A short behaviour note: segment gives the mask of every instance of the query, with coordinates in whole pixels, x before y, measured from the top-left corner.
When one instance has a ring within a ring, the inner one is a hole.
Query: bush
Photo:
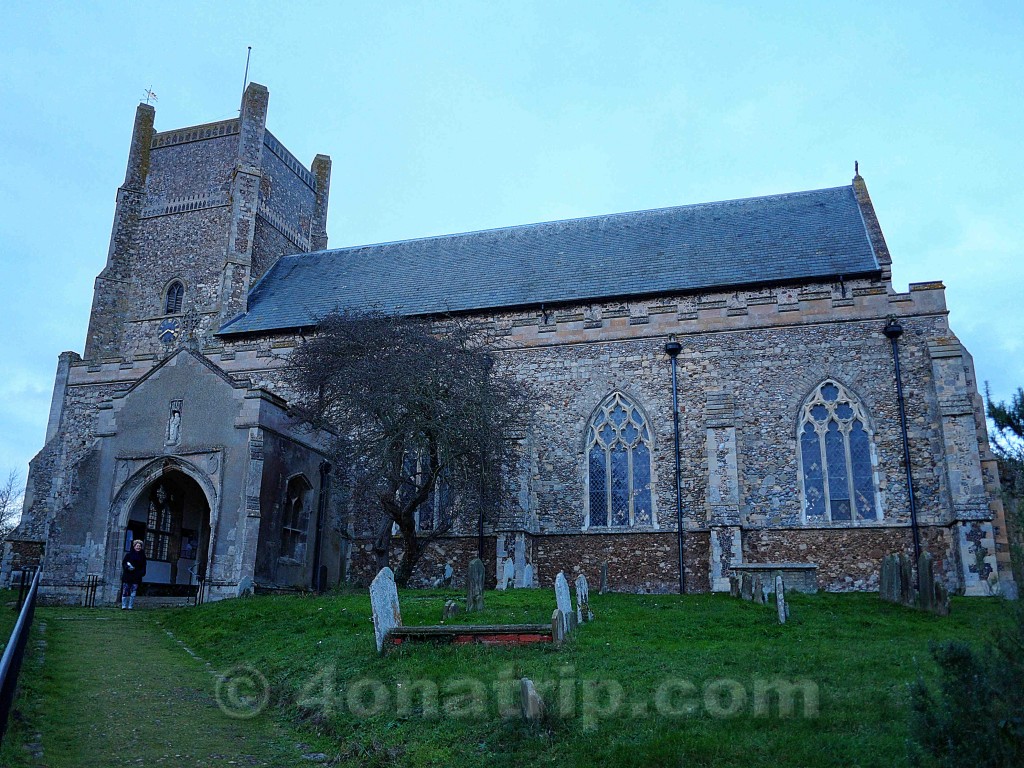
[[[1015,604],[1011,625],[996,630],[995,643],[979,652],[963,642],[950,642],[932,646],[932,654],[940,668],[938,684],[934,689],[920,679],[911,687],[912,707],[910,757],[912,765],[947,768],[970,766],[974,768],[1015,768],[1024,765],[1024,609]]]

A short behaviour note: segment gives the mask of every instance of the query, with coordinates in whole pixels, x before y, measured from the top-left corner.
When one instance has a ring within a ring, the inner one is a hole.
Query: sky
[[[978,375],[1002,401],[1024,383],[1023,261],[1024,2],[556,2],[279,2],[69,3],[0,1],[0,295],[0,473],[26,472],[29,459],[42,447],[57,358],[61,350],[83,351],[94,279],[105,263],[117,188],[123,180],[135,108],[148,87],[157,94],[156,128],[164,131],[237,115],[248,46],[253,46],[249,78],[270,88],[268,127],[302,162],[324,152],[334,160],[328,228],[331,246],[355,245],[549,220],[848,185],[859,161],[891,252],[896,290],[915,282],[944,280],[952,328],[974,356]]]

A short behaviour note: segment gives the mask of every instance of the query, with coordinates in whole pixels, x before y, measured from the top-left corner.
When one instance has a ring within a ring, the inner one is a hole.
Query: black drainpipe
[[[889,317],[883,332],[891,343],[895,374],[895,379],[902,438],[903,454],[906,471],[906,479],[915,557],[914,564],[916,569],[920,556],[921,551],[914,490],[913,485],[907,425],[901,377],[899,353],[897,342],[904,330],[894,315]]]
[[[325,580],[320,573],[322,560],[322,533],[329,489],[329,475],[331,467],[328,462],[322,461],[319,468],[320,478],[313,556],[313,586],[317,592],[322,592],[326,589]]]
[[[676,499],[678,548],[679,590],[680,594],[685,594],[684,534],[680,484],[681,480],[679,434],[679,418],[677,380],[677,357],[681,350],[681,345],[676,339],[675,335],[671,335],[663,348],[671,360],[672,384],[672,395],[675,467],[674,478]]]

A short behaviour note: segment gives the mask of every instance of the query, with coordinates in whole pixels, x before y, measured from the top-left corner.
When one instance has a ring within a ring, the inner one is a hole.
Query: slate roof
[[[878,272],[880,268],[851,185],[814,191],[599,216],[291,255],[280,258],[248,294],[248,312],[224,325],[221,334],[260,332],[309,326],[332,310],[359,309],[415,314],[469,311],[686,292],[765,283],[784,283]]]

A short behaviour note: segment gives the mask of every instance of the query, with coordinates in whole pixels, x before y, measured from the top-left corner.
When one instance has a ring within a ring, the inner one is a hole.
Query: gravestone
[[[475,558],[469,563],[467,583],[467,604],[466,608],[467,612],[477,612],[484,610],[484,586],[485,572],[483,563],[479,558]]]
[[[949,613],[949,598],[948,591],[943,583],[935,579],[934,572],[934,557],[929,553],[923,551],[918,561],[918,608],[946,617]]]
[[[569,617],[573,613],[569,587],[564,572],[560,571],[556,577],[554,588],[557,608],[562,614],[564,625],[564,630],[567,635],[570,630]]]
[[[608,563],[606,562],[602,564],[600,574],[600,579],[599,594],[604,594],[608,592]]]
[[[565,618],[560,610],[556,608],[553,612],[551,621],[552,635],[552,642],[556,647],[561,646],[564,642],[566,625]]]
[[[935,585],[935,608],[934,613],[940,616],[948,616],[950,611],[950,599],[948,590],[942,582],[936,580]]]
[[[501,573],[498,576],[497,589],[503,591],[513,584],[514,580],[515,572],[514,562],[512,558],[507,558],[503,561]]]
[[[450,563],[446,563],[444,570],[442,584],[445,587],[449,587],[452,585],[452,581],[454,573],[453,569]]]
[[[755,575],[752,587],[752,599],[755,604],[764,605],[766,601],[765,598],[765,590],[760,575]]]
[[[778,620],[780,624],[785,624],[787,617],[787,608],[785,596],[785,589],[782,575],[777,575],[775,581],[775,591],[778,616]]]
[[[936,596],[934,572],[934,563],[932,555],[927,552],[922,552],[918,561],[918,606],[924,610],[934,612],[936,604]]]
[[[523,573],[523,587],[528,588],[532,588],[534,585],[534,570],[532,564],[526,564]]]
[[[533,683],[529,678],[521,678],[521,713],[523,720],[529,723],[534,724],[538,723],[542,718],[544,710],[544,704]]]
[[[376,576],[370,586],[370,592],[372,612],[376,643],[378,652],[382,652],[385,636],[391,628],[402,627],[402,621],[394,575],[390,567],[384,567]]]
[[[734,575],[729,576],[730,592],[730,596],[734,598],[740,598],[740,578]]]
[[[586,622],[593,619],[593,615],[589,608],[589,586],[585,574],[580,573],[575,582],[575,586],[577,609],[577,616],[580,623]]]
[[[881,599],[890,602],[896,602],[895,596],[897,592],[896,583],[898,577],[895,565],[895,555],[887,555],[882,558],[879,587],[879,595]]]
[[[455,617],[459,611],[459,605],[453,600],[447,600],[444,606],[442,616],[442,621],[447,621],[447,620]]]
[[[753,599],[753,579],[749,574],[743,573],[740,578],[740,595],[743,600],[750,601]]]
[[[898,565],[900,573],[900,585],[901,589],[899,601],[908,606],[913,606],[915,602],[915,586],[913,576],[913,565],[912,560],[906,553],[900,553],[898,557]]]

